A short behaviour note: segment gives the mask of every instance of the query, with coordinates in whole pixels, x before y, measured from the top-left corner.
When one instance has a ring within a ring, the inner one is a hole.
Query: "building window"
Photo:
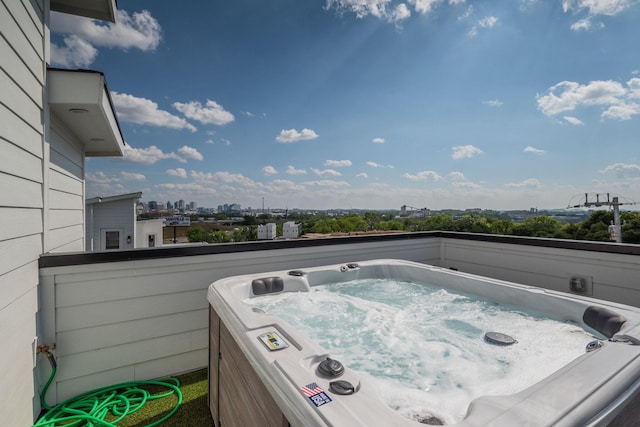
[[[120,232],[118,231],[106,231],[105,234],[105,249],[108,250],[120,249]]]

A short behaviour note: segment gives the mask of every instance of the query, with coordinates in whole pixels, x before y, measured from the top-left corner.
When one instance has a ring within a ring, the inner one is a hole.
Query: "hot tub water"
[[[585,346],[595,338],[579,326],[546,317],[541,314],[424,284],[380,279],[366,279],[311,287],[311,292],[284,293],[249,299],[245,301],[281,318],[314,340],[347,366],[375,379],[385,402],[404,416],[416,419],[430,413],[447,424],[461,421],[471,400],[479,396],[510,394],[520,391],[546,377],[585,352]],[[515,338],[517,343],[510,346],[498,346],[487,343],[483,338],[487,331],[501,332]]]

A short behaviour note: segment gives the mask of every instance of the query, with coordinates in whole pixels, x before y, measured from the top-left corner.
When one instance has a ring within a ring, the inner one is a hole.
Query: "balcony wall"
[[[121,252],[51,255],[43,256],[40,261],[40,331],[43,343],[57,342],[58,373],[47,397],[49,403],[57,402],[84,391],[117,382],[158,377],[208,366],[208,315],[207,288],[214,280],[234,275],[292,269],[378,258],[396,258],[455,268],[459,270],[559,290],[568,290],[570,276],[579,274],[591,280],[593,296],[640,306],[640,289],[635,278],[640,277],[640,250],[639,246],[571,242],[448,233],[413,233],[397,235],[345,237],[329,239],[282,241],[125,251]]]

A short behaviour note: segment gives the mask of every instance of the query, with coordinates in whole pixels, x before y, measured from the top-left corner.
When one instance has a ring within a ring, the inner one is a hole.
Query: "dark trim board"
[[[236,243],[192,245],[137,249],[123,251],[79,253],[45,254],[39,258],[39,268],[90,264],[129,261],[233,253],[298,248],[315,247],[362,243],[370,243],[420,239],[438,239],[442,238],[552,248],[630,255],[640,255],[640,245],[598,242],[565,240],[499,235],[433,231],[433,232],[395,233],[386,234],[346,236],[323,238],[261,241]]]

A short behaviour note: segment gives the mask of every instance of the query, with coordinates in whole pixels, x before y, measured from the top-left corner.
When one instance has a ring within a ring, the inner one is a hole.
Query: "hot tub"
[[[640,391],[640,312],[638,308],[467,274],[438,267],[400,260],[376,260],[231,277],[216,281],[209,287],[210,319],[210,407],[216,425],[339,426],[412,426],[444,423],[462,426],[572,426],[605,425],[616,418]],[[330,286],[348,294],[348,306],[357,305],[359,289],[379,287],[393,298],[391,312],[386,313],[387,305],[365,305],[370,329],[360,332],[358,319],[352,324],[354,314],[335,305],[325,309],[333,324],[346,323],[346,331],[328,339],[290,315],[297,309],[313,323],[318,315],[306,316],[321,304],[313,297]],[[407,390],[387,388],[411,361],[393,367],[395,346],[405,351],[409,346],[416,356],[416,382],[410,382]],[[352,355],[339,346],[345,341],[340,334],[379,342],[374,354]],[[407,330],[421,335],[398,333],[409,338],[403,342],[390,335],[379,337],[388,322],[381,321],[377,331],[375,321],[386,316],[395,325],[399,318],[411,318]],[[446,413],[447,395],[430,388],[442,382],[468,396],[469,402]],[[382,370],[392,378],[378,379],[379,372],[367,371],[368,361],[389,350]],[[441,310],[445,300],[451,302],[454,312],[462,300],[479,309],[461,320],[449,308]],[[444,337],[415,338],[440,328],[434,319],[452,327]],[[401,400],[416,398],[410,418],[392,400]],[[274,308],[289,296],[295,305],[276,316]],[[419,295],[415,303],[395,298],[401,291]],[[508,317],[503,320],[487,316],[504,308]],[[430,370],[440,357],[454,364]],[[483,370],[499,371],[489,379],[475,374]],[[466,385],[464,377],[478,377],[480,384]],[[474,362],[457,375],[452,371],[470,361]],[[550,332],[533,332],[541,324]],[[491,357],[474,361],[478,353]],[[469,342],[469,348],[462,348],[458,341]],[[395,288],[406,283],[408,291]],[[427,306],[427,301],[435,300],[435,306]],[[495,360],[497,368],[484,360]],[[556,331],[566,334],[554,339]],[[438,402],[437,393],[446,398]]]

